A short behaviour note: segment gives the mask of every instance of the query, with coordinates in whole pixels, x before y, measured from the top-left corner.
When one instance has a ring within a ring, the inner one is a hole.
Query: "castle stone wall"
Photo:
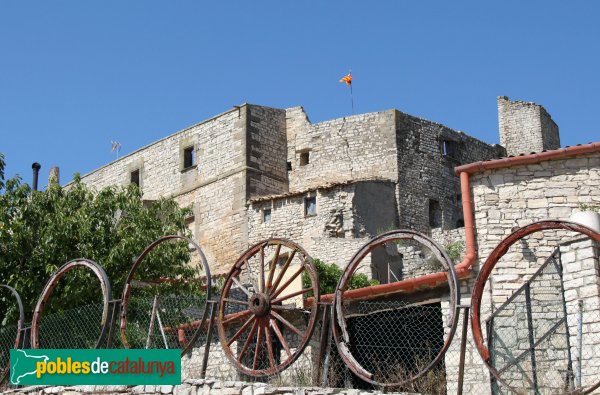
[[[249,105],[249,109],[247,141],[248,146],[247,153],[248,167],[252,170],[248,171],[248,198],[288,192],[287,170],[286,172],[287,143],[285,131],[285,110]]]
[[[386,181],[361,181],[354,183],[327,187],[300,193],[265,199],[251,202],[248,214],[250,242],[254,243],[270,237],[281,237],[290,239],[298,243],[306,249],[310,255],[323,261],[337,264],[343,267],[360,247],[368,240],[368,236],[374,236],[379,230],[376,225],[395,218],[394,184]],[[305,200],[310,197],[316,197],[316,215],[305,215]],[[264,216],[265,210],[271,210],[271,219],[265,223]]]
[[[396,111],[398,180],[397,195],[400,228],[407,228],[427,232],[432,228],[452,229],[460,226],[458,222],[463,220],[460,191],[460,182],[453,170],[457,165],[504,156],[503,147],[488,144],[439,124]]]
[[[510,101],[505,95],[498,98],[498,107],[500,138],[501,145],[506,148],[508,155],[528,154],[532,152],[540,152],[544,150],[556,149],[560,148],[560,141],[558,127],[546,110],[540,105],[534,103],[519,101]]]
[[[287,110],[288,160],[291,164],[292,170],[288,172],[291,192],[328,184],[367,178],[397,179],[396,149],[394,115],[393,111],[378,112],[351,116],[315,124],[311,124],[300,106]],[[302,153],[308,153],[309,164],[301,165]]]

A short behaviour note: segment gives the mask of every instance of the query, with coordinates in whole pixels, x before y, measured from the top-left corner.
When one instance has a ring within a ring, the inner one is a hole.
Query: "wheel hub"
[[[252,296],[249,301],[250,306],[250,310],[258,317],[264,316],[268,314],[270,310],[270,300],[267,294],[259,293]]]

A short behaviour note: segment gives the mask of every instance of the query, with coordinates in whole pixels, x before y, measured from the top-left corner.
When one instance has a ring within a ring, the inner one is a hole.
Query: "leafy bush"
[[[318,259],[314,259],[314,264],[318,272],[319,284],[319,290],[321,294],[333,294],[342,274],[342,270],[338,265],[326,263]],[[367,275],[360,273],[356,273],[351,278],[348,289],[356,289],[379,284],[380,283],[376,280],[369,279]],[[306,274],[303,278],[303,287],[310,287],[310,282],[309,278]]]
[[[463,241],[459,239],[459,241],[454,242],[445,246],[445,248],[452,262],[456,263],[459,261],[463,254],[465,245]]]
[[[4,180],[4,157],[0,153],[0,282],[15,287],[22,297],[27,319],[29,319],[38,297],[49,277],[61,266],[69,260],[84,257],[98,262],[105,270],[111,282],[113,297],[119,297],[133,259],[152,241],[166,234],[190,235],[184,219],[192,214],[190,208],[180,208],[173,199],[160,199],[148,207],[143,203],[141,190],[135,185],[105,188],[99,191],[92,190],[76,174],[74,180],[68,187],[62,188],[56,183],[50,183],[45,191],[34,191],[18,177]],[[187,264],[191,252],[186,242],[162,244],[148,256],[136,275],[136,279],[158,279],[167,273],[170,278],[191,278],[196,270]],[[44,310],[45,314],[74,308],[82,305],[99,302],[98,281],[85,270],[74,270],[65,276],[54,290],[49,306]],[[183,293],[193,286],[182,283],[166,283],[160,286],[163,294]],[[15,308],[13,300],[0,301],[0,319],[10,315],[14,320]]]

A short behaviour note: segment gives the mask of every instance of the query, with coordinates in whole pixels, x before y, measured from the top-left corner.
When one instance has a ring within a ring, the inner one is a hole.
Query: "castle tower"
[[[558,126],[552,119],[543,106],[531,102],[515,101],[510,101],[508,97],[501,95],[498,99],[498,109],[500,140],[501,145],[505,147],[508,155],[518,155],[523,153],[540,152],[544,150],[556,149],[560,148],[560,142]]]

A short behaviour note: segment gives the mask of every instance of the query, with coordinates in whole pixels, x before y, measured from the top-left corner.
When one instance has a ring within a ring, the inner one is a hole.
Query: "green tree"
[[[58,268],[68,261],[77,258],[87,258],[98,262],[105,270],[111,282],[114,298],[119,298],[134,258],[140,254],[146,246],[159,237],[168,234],[190,235],[184,221],[191,213],[190,208],[180,208],[174,200],[162,198],[149,206],[144,205],[140,189],[134,185],[123,187],[108,187],[96,192],[82,182],[79,176],[75,175],[73,183],[64,189],[56,183],[50,183],[45,191],[34,191],[18,177],[5,180],[4,173],[5,164],[4,156],[0,153],[0,282],[13,286],[21,295],[26,312],[26,319],[30,319],[35,304],[47,280]],[[137,278],[157,279],[166,275],[171,278],[188,278],[195,275],[196,270],[187,264],[190,252],[186,242],[163,244],[147,257],[138,271]],[[67,274],[69,281],[61,281],[53,294],[61,294],[61,298],[53,298],[50,308],[54,311],[71,308],[81,305],[98,302],[98,281],[85,271],[76,270]],[[191,287],[187,282],[163,284],[163,292],[185,292],[185,287]],[[5,301],[0,310],[6,312],[4,316],[15,316],[14,308]]]
[[[318,259],[314,259],[313,261],[318,274],[319,282],[319,290],[322,295],[329,294],[333,294],[342,274],[342,268],[335,264],[325,263]],[[357,289],[379,284],[378,280],[372,280],[368,278],[368,276],[362,273],[356,273],[351,277],[348,289]],[[308,276],[304,274],[303,279],[303,286],[306,288],[310,287],[310,280]]]

